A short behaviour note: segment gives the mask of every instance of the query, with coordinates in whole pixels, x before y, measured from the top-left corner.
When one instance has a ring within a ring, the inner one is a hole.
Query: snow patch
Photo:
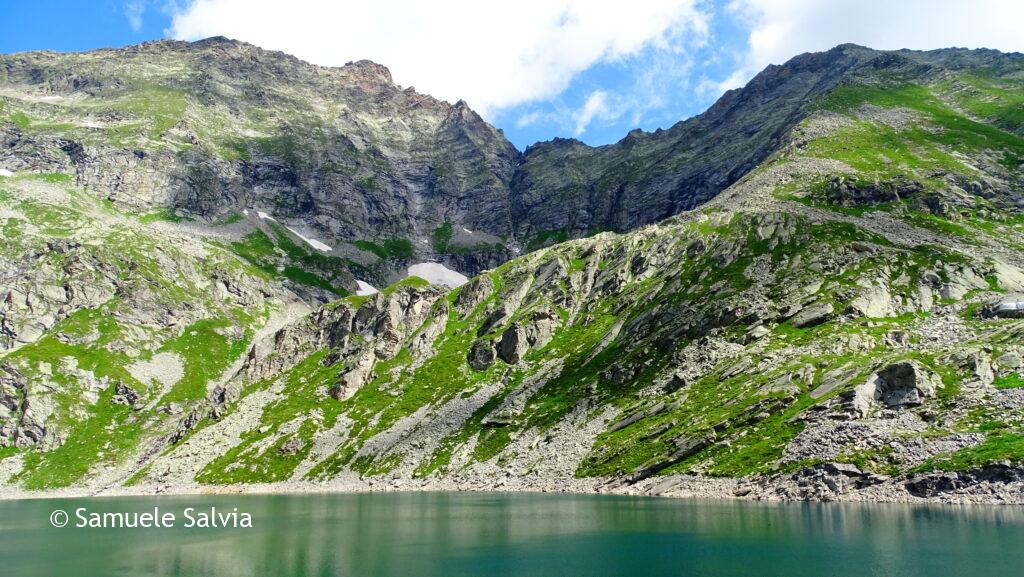
[[[5,169],[0,169],[0,177],[9,177],[13,176],[13,172],[9,170]]]
[[[305,242],[315,249],[325,252],[329,252],[333,249],[324,243],[314,238],[310,238],[303,235],[293,228],[286,226],[286,228]]]
[[[468,282],[468,278],[460,273],[448,268],[441,263],[429,262],[416,264],[409,267],[407,276],[417,276],[433,284],[446,286],[450,288],[456,288]]]
[[[356,280],[357,285],[358,289],[356,293],[357,296],[367,296],[375,294],[380,291],[376,288],[362,280]]]
[[[464,231],[468,234],[473,234],[473,232],[469,229],[465,227],[462,227],[463,231]]]
[[[325,252],[331,252],[332,248],[326,244],[314,238],[307,237],[291,227],[286,226],[287,229],[313,248]],[[271,215],[263,211],[257,211],[257,215],[261,219],[277,222],[277,220]],[[244,214],[248,215],[247,211],[243,210]]]
[[[46,96],[43,96],[39,98],[39,100],[44,101],[51,101],[62,100],[63,98],[62,96],[58,95],[50,95]]]
[[[243,215],[248,216],[249,214],[248,210],[247,209],[243,209]]]

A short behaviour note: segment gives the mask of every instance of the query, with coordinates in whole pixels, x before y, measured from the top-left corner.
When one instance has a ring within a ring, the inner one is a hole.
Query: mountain
[[[0,57],[0,83],[4,88],[3,165],[11,171],[68,173],[78,185],[106,196],[119,207],[140,212],[161,211],[208,222],[262,212],[331,247],[331,256],[351,262],[348,268],[379,285],[398,278],[402,265],[444,255],[468,273],[506,260],[512,255],[503,239],[511,232],[508,185],[520,153],[497,131],[461,102],[452,105],[395,85],[387,68],[364,60],[339,68],[316,67],[289,56],[220,37],[193,43],[159,41],[122,49],[73,54],[38,52]],[[355,292],[354,280],[346,274],[334,283],[338,289]]]
[[[603,231],[625,231],[658,221],[706,202],[757,166],[811,110],[812,103],[840,84],[878,77],[879,72],[923,78],[949,70],[1003,66],[1013,59],[993,52],[879,53],[853,45],[798,57],[783,66],[770,66],[742,89],[728,92],[708,112],[656,133],[633,132],[617,144],[592,149],[572,139],[536,144],[522,153],[462,102],[452,105],[395,85],[385,67],[364,60],[339,68],[316,67],[290,56],[219,37],[193,43],[159,41],[122,49],[73,54],[39,52],[0,56],[4,94],[3,163],[10,171],[67,173],[80,186],[106,196],[120,208],[212,222],[264,213],[289,227],[347,265],[315,271],[333,289],[323,296],[356,291],[356,276],[380,286],[402,278],[409,264],[435,260],[468,275],[493,267],[526,250]]]
[[[394,88],[381,69],[366,62],[325,70],[246,45],[215,39],[194,44],[157,43],[117,52],[5,56],[2,203],[4,223],[0,438],[0,480],[24,490],[78,486],[97,492],[127,485],[146,491],[231,483],[383,483],[407,487],[449,482],[464,487],[560,488],[800,499],[1024,501],[1024,168],[1024,56],[982,50],[878,51],[847,45],[771,67],[697,117],[653,134],[634,132],[617,144],[592,149],[571,140],[536,144],[521,155],[471,112]],[[289,133],[284,116],[341,105],[363,112],[318,143],[304,130],[301,159],[353,158],[340,136],[388,160],[372,173],[388,186],[359,192],[355,210],[319,186],[352,184],[320,164],[286,186],[267,184],[278,151],[257,151],[266,133],[245,134],[239,118],[275,117],[273,134]],[[76,90],[120,90],[124,78],[162,75],[159,86],[189,78],[183,113],[158,136],[131,111],[117,112],[132,147],[85,140],[87,122],[117,97],[73,96]],[[396,279],[404,262],[451,257],[445,263],[490,267],[454,290],[408,276],[377,292],[322,301],[359,279]],[[378,236],[328,224],[356,221],[378,196],[418,210],[398,214],[394,230],[414,247],[412,256]],[[168,175],[214,165],[217,184],[198,196],[187,178],[134,190],[126,174]],[[223,104],[243,93],[240,69],[260,79],[268,109]],[[113,161],[118,150],[153,168],[119,173],[83,168]],[[206,126],[233,131],[238,159],[219,157]],[[469,235],[487,233],[503,244],[489,253],[451,248]],[[431,190],[415,178],[451,158],[453,179]],[[337,92],[309,106],[313,88],[290,102],[272,87],[299,92],[308,84]],[[475,217],[468,208],[477,196],[506,208]],[[368,239],[384,254],[358,261],[355,242]],[[218,180],[232,169],[254,172],[233,189]],[[192,131],[198,142],[181,151],[165,148]],[[338,245],[321,251],[294,232]],[[64,65],[64,58],[96,61],[96,67]],[[192,77],[194,57],[210,72]],[[73,161],[78,142],[89,162]]]

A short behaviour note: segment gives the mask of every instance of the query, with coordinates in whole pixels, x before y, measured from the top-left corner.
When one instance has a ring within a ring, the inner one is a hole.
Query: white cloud
[[[541,119],[542,115],[540,111],[534,111],[521,115],[517,120],[515,125],[519,128],[524,128],[532,125],[537,123]]]
[[[584,133],[587,127],[594,118],[611,119],[617,116],[609,108],[607,104],[608,96],[606,92],[601,90],[596,90],[590,94],[582,107],[572,115],[575,122],[575,134],[578,136]]]
[[[146,6],[144,0],[130,0],[124,4],[124,13],[132,30],[136,32],[140,31],[143,25],[143,16]]]
[[[475,0],[380,0],[376,2],[317,2],[313,0],[196,0],[174,10],[169,35],[178,39],[193,40],[220,34],[271,49],[281,50],[321,65],[339,65],[365,57],[390,67],[396,82],[448,100],[464,99],[482,113],[527,102],[551,98],[562,92],[577,74],[599,62],[620,59],[649,48],[669,51],[681,37],[697,42],[708,36],[708,18],[694,0],[633,0],[627,4],[613,0],[527,0],[500,3]]]
[[[733,0],[726,9],[749,27],[748,50],[739,67],[717,87],[722,91],[740,86],[769,64],[780,64],[800,53],[826,50],[841,43],[855,43],[878,49],[932,49],[948,47],[993,48],[1005,51],[1024,51],[1024,36],[1021,26],[1024,21],[1024,2],[1018,0],[830,0]]]

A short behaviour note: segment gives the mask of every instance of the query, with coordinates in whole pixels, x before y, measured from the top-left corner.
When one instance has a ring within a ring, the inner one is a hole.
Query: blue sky
[[[628,3],[599,0],[521,0],[503,5],[472,0],[395,0],[326,2],[310,0],[63,0],[34,2],[0,0],[0,53],[42,49],[69,51],[126,45],[159,38],[196,39],[219,34],[290,53],[320,65],[338,65],[365,57],[389,66],[397,82],[453,102],[461,97],[503,131],[518,148],[555,137],[574,137],[594,146],[617,141],[633,128],[652,130],[666,127],[706,109],[726,89],[740,86],[767,64],[781,63],[800,52],[822,50],[847,41],[879,48],[991,47],[1007,51],[1024,51],[1024,37],[1016,27],[1024,18],[1024,2],[1013,0],[900,0],[632,0]]]
[[[671,126],[679,121],[704,111],[722,94],[717,83],[729,77],[744,58],[747,36],[734,18],[720,12],[709,20],[709,37],[699,44],[687,43],[677,51],[646,49],[635,54],[600,62],[578,73],[563,92],[553,97],[496,110],[491,119],[519,147],[556,136],[577,138],[593,146],[618,141],[635,127],[648,131]],[[602,103],[604,112],[598,111],[585,125],[581,124],[588,101]]]

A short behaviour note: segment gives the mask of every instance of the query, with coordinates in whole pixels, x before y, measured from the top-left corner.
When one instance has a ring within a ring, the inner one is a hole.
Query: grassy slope
[[[452,312],[446,331],[436,340],[437,355],[413,369],[407,354],[377,368],[378,378],[347,401],[316,406],[317,424],[298,430],[309,438],[341,414],[352,420],[351,433],[336,453],[315,466],[310,477],[330,476],[349,466],[372,475],[386,472],[403,461],[417,462],[417,475],[449,471],[453,452],[471,442],[473,460],[491,460],[523,431],[550,428],[587,398],[592,407],[610,404],[625,416],[654,404],[636,396],[669,361],[672,351],[656,341],[614,343],[591,359],[601,339],[616,320],[634,321],[650,309],[650,302],[693,305],[711,299],[724,302],[759,281],[745,274],[752,263],[765,259],[777,264],[799,257],[809,261],[825,247],[840,254],[856,241],[888,246],[887,240],[846,223],[794,224],[798,234],[783,242],[761,240],[753,232],[759,223],[740,216],[720,225],[701,220],[672,230],[674,244],[684,245],[698,238],[710,244],[730,240],[741,249],[724,265],[709,255],[675,262],[656,278],[632,284],[614,298],[589,304],[589,314],[573,319],[544,349],[531,351],[525,364],[509,368],[499,361],[485,373],[468,370],[464,357],[486,315],[483,307],[464,319]],[[717,367],[680,394],[678,407],[645,418],[627,427],[600,435],[590,456],[580,466],[580,475],[624,474],[658,461],[673,450],[673,438],[702,436],[713,429],[730,443],[716,445],[666,470],[734,476],[774,470],[787,442],[802,429],[791,417],[842,392],[843,387],[818,400],[807,395],[828,374],[848,367],[865,376],[880,363],[907,356],[880,344],[887,331],[912,328],[928,318],[924,312],[862,322],[830,322],[809,329],[778,325],[760,356],[854,337],[874,340],[874,348],[858,353],[838,352],[814,357],[795,356],[766,373],[721,377],[735,358]],[[857,118],[863,104],[912,112],[917,118],[912,126],[900,129],[861,119],[839,132],[812,141],[800,154],[844,161],[855,171],[849,176],[870,181],[908,175],[924,183],[926,192],[942,189],[946,182],[940,175],[971,176],[976,158],[990,160],[986,170],[1013,177],[1024,154],[1024,140],[1017,133],[1018,94],[997,80],[963,76],[932,86],[844,86],[822,101],[818,108]],[[430,455],[385,454],[353,458],[369,437],[424,407],[437,407],[457,394],[469,395],[485,383],[501,381],[500,391]],[[902,298],[910,298],[923,271],[985,263],[940,246],[920,246],[902,253],[897,261],[865,259],[857,266],[833,275],[817,290],[817,300],[834,302],[841,311],[858,280],[875,276],[878,266],[889,265],[891,278],[908,277]],[[976,209],[956,221],[905,206],[895,213],[908,224],[965,240],[1010,229],[1019,235],[1018,219],[978,197]],[[529,398],[524,409],[503,427],[483,427],[482,422],[532,370],[552,360],[561,360],[566,368]],[[1024,457],[1013,437],[1019,433],[1019,418],[998,414],[1002,426],[984,446],[942,460],[946,467],[968,466],[984,460]],[[944,378],[938,395],[944,403],[957,399],[965,373],[937,354],[921,352],[913,356]],[[248,465],[233,480],[255,481],[281,478],[278,462],[298,463],[267,450],[246,455]],[[847,209],[789,192],[813,193],[820,181],[810,179],[781,188],[780,195],[847,215],[862,216],[874,210],[895,211],[894,205]],[[811,379],[796,394],[775,392],[765,385],[807,365],[813,368]],[[554,247],[551,258],[562,258],[570,271],[581,272],[588,260],[569,245]],[[644,367],[623,385],[611,385],[604,377],[610,368],[632,362]],[[839,459],[893,473],[884,455],[848,454]],[[284,422],[299,418],[294,406],[267,408],[263,422]],[[514,261],[491,274],[498,286],[515,284],[519,265]],[[626,256],[609,249],[596,265],[603,269],[627,268]],[[770,416],[754,423],[746,418],[755,407],[770,407]],[[207,480],[227,479],[219,471],[238,454],[207,471]],[[966,422],[945,432],[981,430],[992,426]],[[969,320],[981,332],[999,326],[999,321]],[[1016,386],[1019,375],[997,380],[997,386]],[[953,91],[953,86],[975,86],[979,92]],[[445,242],[443,229],[437,235],[437,243]],[[671,403],[672,394],[656,400]],[[991,279],[989,290],[1001,290]]]
[[[67,185],[66,179],[46,176],[0,179],[0,197],[4,208],[20,215],[7,217],[4,228],[7,245],[3,257],[15,260],[58,238],[82,243],[82,253],[75,257],[100,264],[114,275],[121,288],[114,297],[97,307],[77,309],[39,340],[0,355],[0,360],[13,366],[33,384],[31,394],[45,394],[49,387],[55,408],[53,427],[66,441],[51,451],[25,450],[25,468],[15,480],[32,489],[65,486],[80,481],[86,473],[113,465],[120,465],[150,439],[167,430],[176,420],[156,410],[172,401],[183,405],[186,411],[206,398],[206,387],[246,350],[254,331],[265,321],[266,310],[252,310],[216,299],[205,286],[213,276],[247,276],[247,266],[210,244],[210,256],[200,260],[180,250],[144,225],[151,219],[120,213]],[[164,393],[158,383],[140,383],[127,369],[133,363],[149,359],[158,352],[174,352],[183,364],[184,377]],[[138,306],[197,310],[204,317],[186,326],[154,326],[132,320]],[[45,182],[70,195],[70,203],[53,204],[31,199],[34,182]],[[119,382],[139,392],[142,405],[154,404],[150,409],[138,410],[111,402]],[[70,280],[60,270],[72,256],[51,251],[42,266],[52,268],[55,279]],[[98,400],[87,402],[85,386],[99,382]],[[153,257],[161,252],[171,258],[159,261]],[[100,278],[96,268],[87,273]]]

